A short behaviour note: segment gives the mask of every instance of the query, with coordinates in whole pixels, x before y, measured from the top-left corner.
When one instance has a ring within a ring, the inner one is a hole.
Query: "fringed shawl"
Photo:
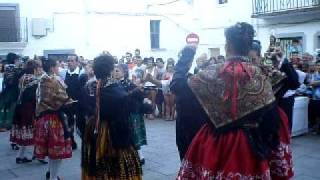
[[[242,57],[234,57],[229,59],[225,63],[209,66],[198,74],[189,78],[188,84],[198,100],[207,114],[210,120],[217,129],[233,123],[251,113],[263,108],[264,107],[271,104],[276,100],[273,94],[272,87],[268,79],[262,72],[260,68],[249,63]]]
[[[43,74],[40,79],[39,83],[38,84],[37,95],[37,99],[36,112],[37,116],[46,111],[58,111],[63,105],[68,104],[73,102],[73,100],[72,99],[68,97],[65,87],[59,82],[55,76],[50,76],[46,74]]]

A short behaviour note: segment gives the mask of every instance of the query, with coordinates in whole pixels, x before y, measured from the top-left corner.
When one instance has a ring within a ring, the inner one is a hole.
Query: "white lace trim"
[[[278,148],[278,150],[273,152],[272,155],[271,160],[270,158],[269,164],[271,168],[271,174],[278,176],[283,177],[289,176],[289,173],[292,172],[293,166],[292,157],[292,153],[290,145],[285,143],[281,142]]]
[[[193,165],[191,162],[184,160],[178,176],[177,180],[188,180],[192,179],[211,180],[231,180],[235,179],[240,180],[271,180],[270,170],[266,170],[263,174],[257,175],[245,175],[238,172],[229,172],[227,173],[223,171],[220,171],[214,172],[199,166]]]

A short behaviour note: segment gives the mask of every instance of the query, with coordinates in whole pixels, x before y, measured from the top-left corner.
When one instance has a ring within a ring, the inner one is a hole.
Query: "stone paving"
[[[179,161],[177,149],[175,143],[175,122],[171,122],[160,120],[154,120],[152,121],[146,121],[148,140],[149,145],[144,148],[144,154],[146,159],[146,163],[144,167],[144,180],[174,180],[179,168]],[[320,172],[319,168],[320,164],[320,136],[312,135],[308,135],[295,138],[293,140],[294,163],[295,167],[295,180],[315,180],[320,179]],[[15,162],[15,157],[16,153],[10,149],[8,142],[8,133],[0,133],[0,180],[43,180],[47,165],[42,165],[36,162],[33,162],[29,164],[17,165]],[[63,177],[63,180],[80,180],[80,150],[75,150],[72,158],[65,161],[62,166],[60,175]],[[28,152],[31,157],[32,149],[29,149]]]

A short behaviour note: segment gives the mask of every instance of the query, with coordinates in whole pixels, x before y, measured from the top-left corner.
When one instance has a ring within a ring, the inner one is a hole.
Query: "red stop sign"
[[[194,33],[191,33],[187,35],[186,39],[186,43],[189,44],[199,44],[199,36],[198,35]]]

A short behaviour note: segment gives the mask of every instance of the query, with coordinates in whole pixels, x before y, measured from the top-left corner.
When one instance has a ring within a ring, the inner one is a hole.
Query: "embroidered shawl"
[[[25,74],[20,78],[19,83],[19,90],[20,90],[18,99],[18,103],[21,103],[21,99],[23,94],[25,90],[36,85],[38,85],[40,79],[35,76],[36,75],[30,74]]]
[[[189,78],[188,82],[189,86],[204,109],[213,125],[217,128],[223,127],[230,124],[247,115],[264,107],[273,103],[275,99],[269,79],[264,74],[259,67],[247,62],[243,62],[242,58],[233,58],[224,63],[208,66],[198,74]]]
[[[65,87],[59,82],[55,76],[50,76],[46,74],[43,74],[38,85],[37,94],[37,102],[36,109],[37,117],[41,113],[45,111],[56,111],[60,109],[63,105],[68,104],[73,102],[73,100],[72,99],[68,97]]]

